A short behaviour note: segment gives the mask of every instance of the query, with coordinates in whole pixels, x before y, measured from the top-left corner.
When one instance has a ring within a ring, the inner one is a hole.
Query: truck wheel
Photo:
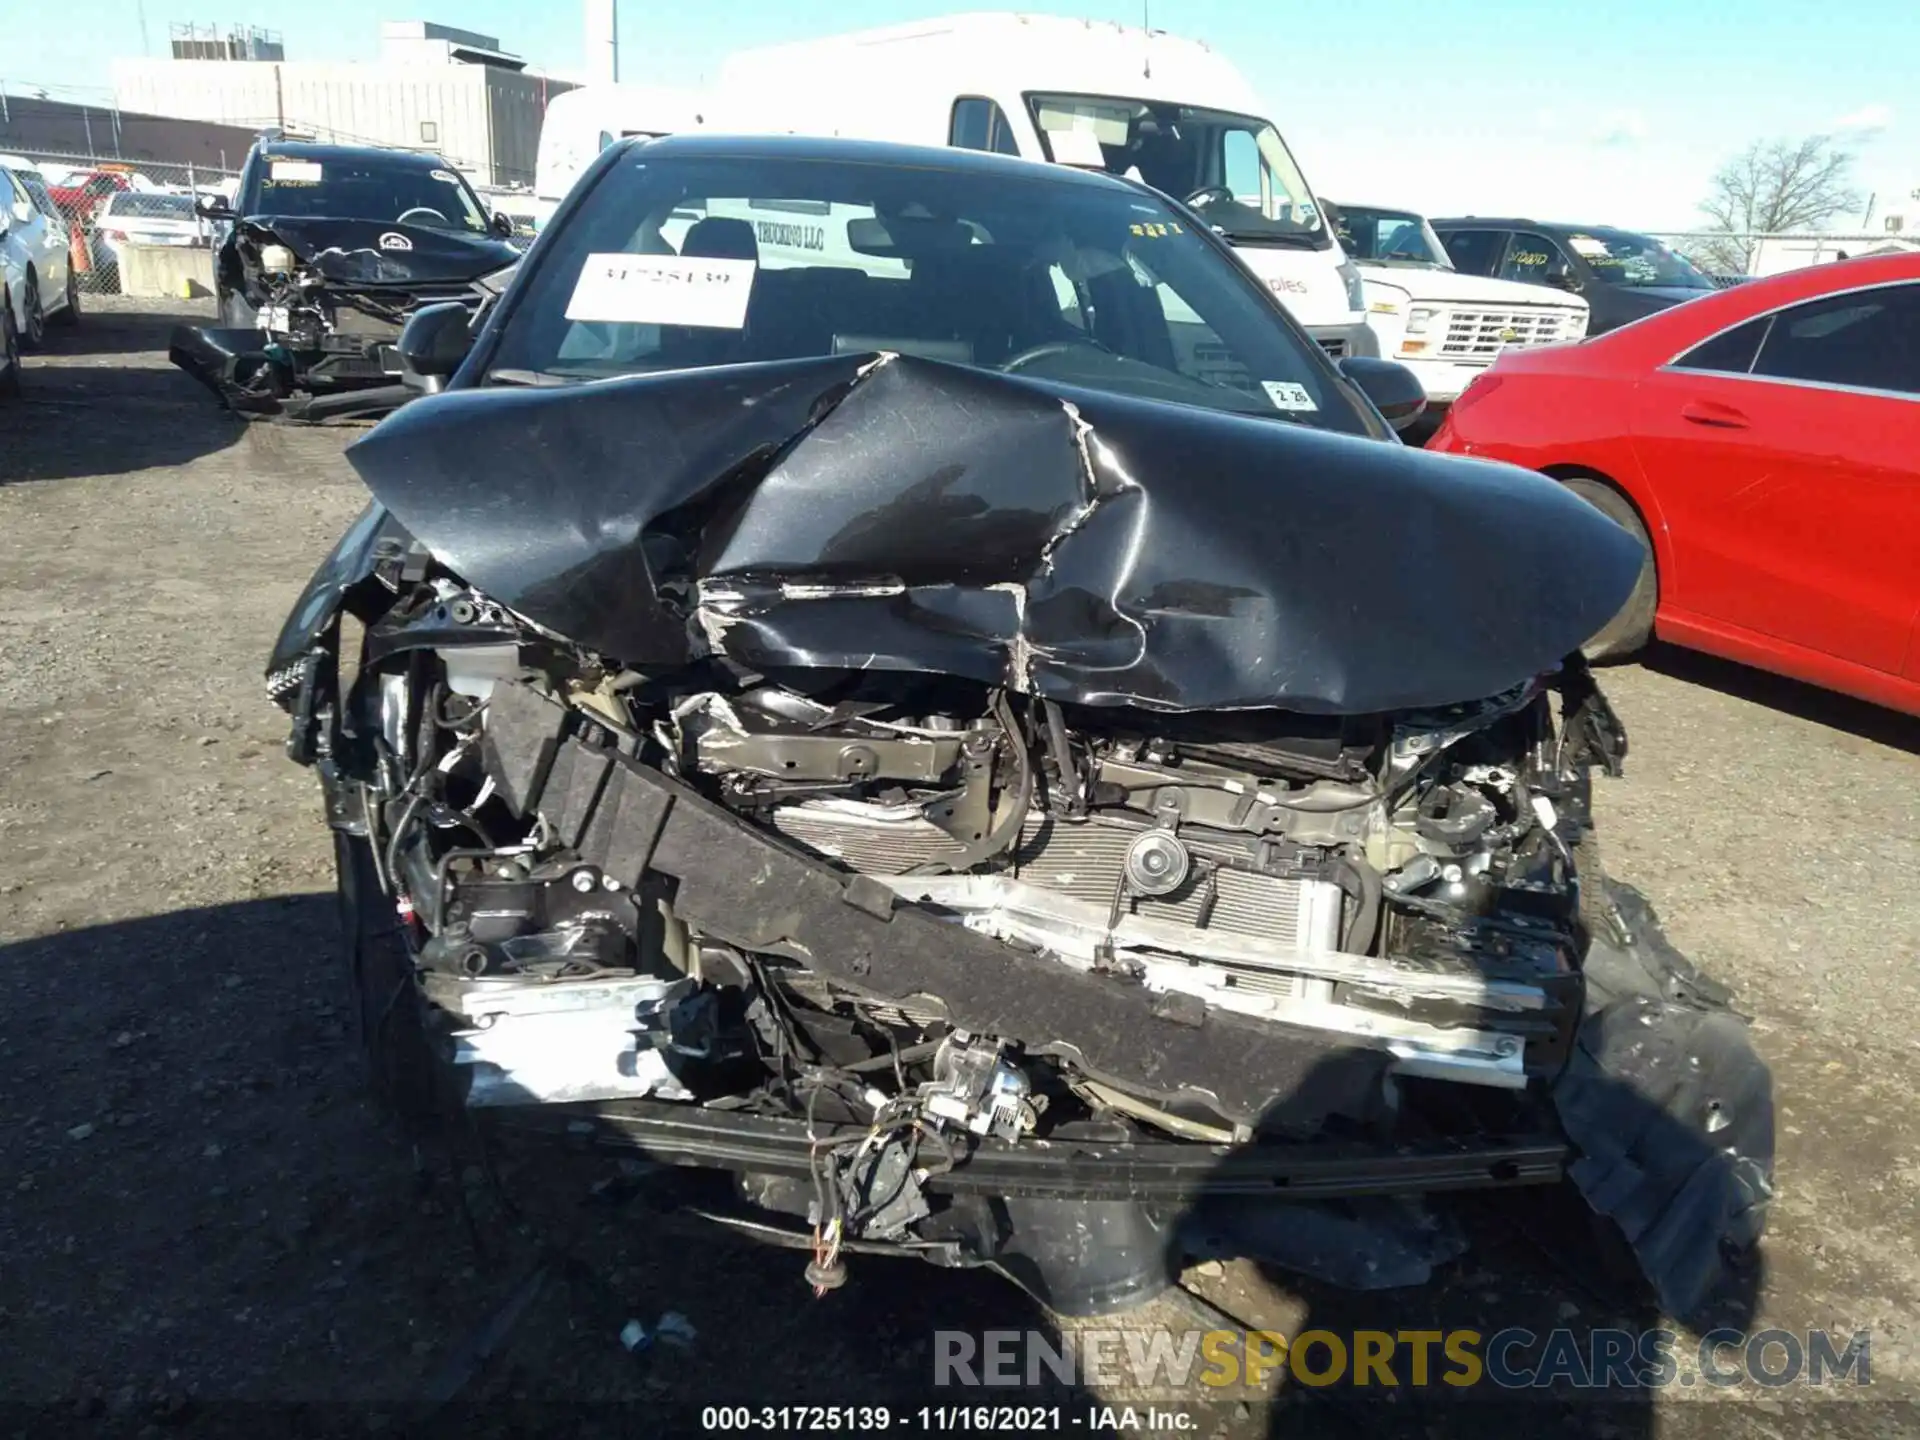
[[[1560,481],[1565,487],[1629,532],[1642,545],[1644,556],[1641,571],[1623,608],[1584,645],[1583,650],[1590,661],[1623,660],[1643,649],[1652,636],[1658,597],[1658,579],[1654,554],[1648,534],[1632,503],[1605,482],[1574,476]]]

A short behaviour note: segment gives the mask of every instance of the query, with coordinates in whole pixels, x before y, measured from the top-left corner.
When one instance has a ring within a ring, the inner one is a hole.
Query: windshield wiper
[[[561,387],[580,383],[587,377],[563,375],[546,371],[512,368],[502,368],[490,371],[486,378],[489,383],[517,387],[544,388]]]
[[[1247,230],[1215,227],[1222,236],[1232,242],[1273,245],[1278,247],[1315,249],[1320,248],[1320,240],[1306,233]]]

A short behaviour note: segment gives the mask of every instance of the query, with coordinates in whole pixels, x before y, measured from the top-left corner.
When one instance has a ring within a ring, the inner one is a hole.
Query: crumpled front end
[[[321,769],[331,820],[406,947],[400,996],[417,1004],[445,1098],[514,1126],[575,1127],[677,1164],[726,1170],[742,1210],[812,1248],[815,1285],[838,1284],[850,1251],[872,1246],[1003,1268],[1061,1310],[1117,1309],[1164,1286],[1180,1217],[1211,1198],[1318,1199],[1556,1182],[1569,1172],[1616,1198],[1648,1154],[1594,1136],[1600,1088],[1632,1111],[1635,1078],[1596,1033],[1585,969],[1602,890],[1590,868],[1589,771],[1620,766],[1626,739],[1576,649],[1630,586],[1638,560],[1546,481],[1384,446],[910,361],[857,357],[520,394],[449,396],[399,416],[350,453],[378,499],[312,583],[277,646],[269,685],[294,716],[293,753]],[[1709,1124],[1670,1095],[1656,1170],[1697,1139],[1699,1168],[1718,1164]],[[1698,1217],[1660,1226],[1595,1199],[1601,1212],[1718,1264]],[[364,627],[350,685],[340,682],[340,616]],[[1556,1100],[1576,1072],[1586,1098]]]
[[[355,234],[328,237],[323,222],[242,222],[222,258],[239,279],[231,311],[253,317],[253,326],[176,327],[170,342],[170,359],[202,383],[235,413],[305,419],[385,415],[412,398],[396,346],[407,318],[423,305],[457,299],[477,313],[504,285],[491,271],[499,259],[491,247],[468,262],[474,278],[456,278],[461,267],[447,262],[425,275],[413,261],[413,251],[385,251],[380,245],[414,241],[399,229],[363,235],[370,222],[331,222]],[[352,249],[336,244],[315,248],[322,239],[347,240]]]

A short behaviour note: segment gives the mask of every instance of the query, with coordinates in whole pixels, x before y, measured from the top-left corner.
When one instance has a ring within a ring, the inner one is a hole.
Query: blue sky
[[[1858,155],[1861,189],[1879,192],[1879,208],[1920,209],[1907,195],[1920,184],[1920,94],[1912,87],[1920,24],[1914,0],[1749,0],[1732,7],[1692,0],[1623,0],[1576,8],[1524,0],[1372,0],[1372,4],[1250,3],[1246,0],[1152,0],[1153,25],[1204,40],[1234,58],[1262,95],[1317,191],[1338,199],[1414,205],[1431,213],[1529,212],[1548,218],[1673,229],[1696,223],[1695,206],[1717,164],[1755,138],[1839,131]],[[581,6],[570,0],[539,7],[523,0],[222,0],[210,12],[282,31],[290,60],[373,59],[382,19],[427,18],[498,36],[506,48],[557,74],[582,64]],[[707,0],[681,7],[624,0],[621,18],[622,80],[674,84],[696,83],[734,45],[795,38],[970,8],[953,0],[840,0],[830,8],[760,0]],[[86,0],[86,26],[11,26],[0,60],[0,84],[15,95],[45,85],[56,98],[109,100],[111,58],[141,53],[140,0]],[[1140,4],[1082,3],[1020,7],[1140,23]],[[182,7],[145,0],[152,54],[165,53],[167,23]]]

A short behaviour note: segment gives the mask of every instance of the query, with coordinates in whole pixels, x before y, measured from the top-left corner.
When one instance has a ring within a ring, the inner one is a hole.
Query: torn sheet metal
[[[1726,991],[1703,977],[1668,943],[1648,902],[1629,886],[1609,882],[1613,932],[1594,935],[1585,965],[1590,1008],[1567,1069],[1554,1088],[1553,1099],[1565,1131],[1580,1153],[1569,1167],[1569,1178],[1594,1210],[1618,1227],[1664,1311],[1682,1320],[1695,1316],[1727,1275],[1727,1260],[1750,1251],[1760,1238],[1773,1192],[1775,1129],[1771,1076],[1742,1019],[1726,1006]]]
[[[1631,537],[1558,485],[1516,469],[1340,436],[1294,424],[1087,391],[912,358],[859,355],[651,375],[555,389],[461,391],[407,408],[347,452],[371,491],[453,571],[539,624],[636,667],[677,666],[714,653],[748,666],[933,671],[1073,703],[1183,710],[1278,706],[1317,713],[1363,713],[1457,703],[1505,690],[1558,663],[1619,609],[1643,559]]]

